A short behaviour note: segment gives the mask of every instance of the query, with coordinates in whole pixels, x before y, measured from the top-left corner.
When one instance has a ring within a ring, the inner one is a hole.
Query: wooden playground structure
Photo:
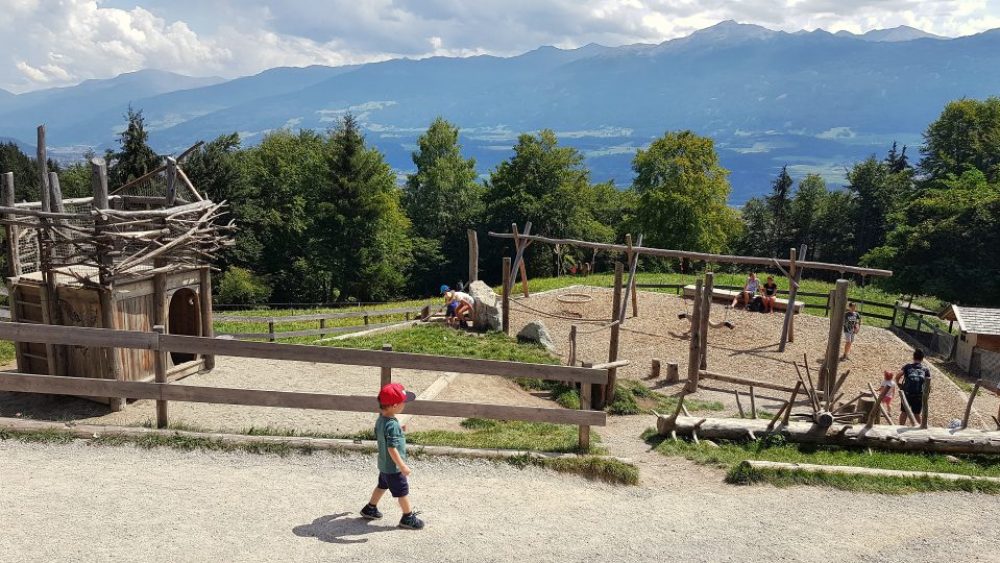
[[[710,331],[724,324],[710,319],[711,302],[719,297],[714,291],[714,274],[709,270],[684,296],[692,300],[693,312],[680,315],[690,321],[690,331],[670,336],[688,338],[687,374],[674,414],[656,414],[659,433],[676,438],[679,434],[693,438],[754,439],[764,434],[779,433],[791,441],[821,444],[881,447],[889,449],[979,453],[1000,453],[1000,432],[968,428],[973,401],[982,387],[995,392],[1000,391],[987,382],[978,381],[969,397],[959,428],[928,428],[928,398],[932,389],[929,379],[924,386],[922,410],[924,416],[920,424],[903,396],[903,412],[912,426],[897,426],[881,404],[887,388],[878,392],[872,387],[850,398],[841,390],[851,371],[840,372],[840,356],[849,282],[840,278],[829,297],[829,330],[820,365],[811,367],[807,356],[794,364],[798,381],[792,386],[762,381],[741,375],[712,372],[706,362]],[[635,289],[636,258],[641,255],[691,259],[713,263],[747,264],[776,267],[792,281],[788,301],[793,303],[803,271],[808,268],[869,276],[891,276],[891,271],[805,261],[806,247],[791,250],[789,259],[718,255],[641,247],[641,235],[634,246],[629,236],[624,245],[551,238],[531,234],[529,223],[521,234],[514,225],[511,233],[489,233],[493,237],[515,241],[515,257],[503,259],[503,299],[505,330],[511,306],[529,307],[511,296],[519,273],[523,282],[526,278],[523,266],[524,251],[531,242],[574,246],[624,254],[628,265],[616,262],[610,316],[600,319],[579,319],[602,323],[587,334],[609,330],[609,362],[620,362],[619,349],[630,297],[633,318],[639,311]],[[752,419],[744,419],[739,390],[733,391],[741,413],[739,420],[689,416],[683,399],[699,391],[702,380],[715,380],[748,388],[743,394],[755,403],[755,388],[789,394],[771,420],[757,420],[755,406]],[[786,343],[794,340],[794,315],[797,307],[786,307],[778,349],[782,353]],[[615,370],[611,371],[607,384],[593,393],[595,408],[601,408],[614,397]],[[576,364],[576,339],[583,334],[574,324],[570,332],[568,364]],[[677,362],[667,362],[667,383],[681,380]],[[652,360],[651,377],[659,377],[661,366],[659,359]],[[993,419],[1000,431],[1000,412]],[[527,297],[526,282],[521,288]]]

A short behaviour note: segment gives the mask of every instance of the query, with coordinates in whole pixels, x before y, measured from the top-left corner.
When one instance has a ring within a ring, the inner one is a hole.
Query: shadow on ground
[[[354,544],[368,542],[367,538],[351,539],[352,537],[375,533],[396,531],[395,527],[372,525],[372,521],[366,520],[358,516],[348,518],[352,513],[344,513],[322,516],[314,520],[309,524],[296,526],[292,531],[298,537],[311,537],[323,542],[341,544]]]

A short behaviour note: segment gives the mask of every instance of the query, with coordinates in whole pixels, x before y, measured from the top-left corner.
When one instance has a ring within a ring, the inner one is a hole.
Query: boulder
[[[543,322],[538,319],[527,324],[517,335],[518,341],[523,341],[537,343],[543,345],[549,352],[554,352],[556,348],[549,332]]]
[[[500,301],[497,295],[490,286],[481,281],[473,281],[466,291],[475,299],[474,312],[474,328],[481,330],[491,330],[498,331],[502,329],[502,314]]]

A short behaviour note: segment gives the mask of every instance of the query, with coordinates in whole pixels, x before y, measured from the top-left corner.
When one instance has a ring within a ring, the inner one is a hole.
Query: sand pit
[[[732,309],[727,319],[735,323],[735,329],[711,329],[709,335],[708,370],[792,386],[798,381],[793,362],[802,362],[804,353],[815,371],[825,352],[829,323],[826,318],[800,314],[795,318],[795,342],[788,344],[784,353],[777,353],[783,315],[755,313]],[[515,333],[528,322],[539,319],[547,326],[564,358],[568,351],[570,326],[578,325],[577,358],[582,361],[601,362],[608,358],[609,329],[600,329],[611,316],[612,290],[604,288],[576,286],[555,292],[547,292],[515,300],[512,305],[511,332]],[[682,384],[666,385],[660,380],[649,384],[668,394],[680,391],[687,369],[688,339],[672,336],[669,332],[682,333],[688,329],[688,321],[678,320],[678,313],[690,312],[683,299],[670,294],[639,291],[639,317],[631,318],[631,306],[620,336],[619,358],[631,360],[631,364],[618,372],[620,378],[643,379],[648,375],[652,358],[679,363]],[[848,399],[867,389],[866,383],[879,384],[885,369],[897,370],[911,359],[912,349],[891,332],[880,328],[862,327],[849,360],[841,363],[841,370],[852,370],[842,389]],[[950,420],[962,417],[968,397],[951,380],[932,367],[935,380],[930,402],[931,424],[946,425]],[[716,381],[705,381],[706,385],[729,392],[699,391],[697,398],[721,400],[731,411],[723,416],[737,412],[731,389],[747,389]],[[571,304],[557,298],[563,292],[592,295],[592,300],[575,299]],[[713,304],[711,320],[720,321],[726,318],[725,305]],[[988,427],[987,419],[975,412],[969,426]],[[788,398],[786,394],[761,391],[760,395],[783,400]],[[778,402],[764,399],[762,404],[773,411],[778,408]],[[898,413],[898,402],[892,407]]]

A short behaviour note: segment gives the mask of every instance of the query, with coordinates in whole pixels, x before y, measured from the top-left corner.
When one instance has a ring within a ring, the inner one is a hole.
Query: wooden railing
[[[95,328],[52,326],[2,322],[0,326],[0,340],[89,347],[152,350],[162,355],[172,352],[362,366],[382,367],[381,385],[390,380],[392,368],[436,371],[515,378],[526,377],[576,383],[587,389],[590,384],[608,384],[608,370],[589,368],[438,356],[409,353],[289,344],[240,341],[236,340]],[[160,373],[167,362],[158,361],[157,383],[4,372],[0,373],[0,391],[157,400],[157,426],[167,426],[167,401],[176,401],[376,413],[375,388],[371,396],[364,396],[193,386],[165,382]],[[407,414],[429,416],[470,417],[577,425],[580,429],[580,449],[589,450],[589,427],[606,425],[606,414],[582,404],[580,410],[512,406],[491,404],[417,400],[407,406]]]
[[[346,312],[277,316],[257,316],[217,314],[213,317],[216,322],[259,324],[266,324],[268,328],[267,332],[241,332],[219,333],[219,335],[241,340],[260,340],[265,339],[272,342],[276,340],[308,336],[317,336],[321,338],[329,334],[352,332],[391,325],[397,322],[370,323],[371,318],[403,315],[407,321],[418,317],[423,307],[404,307],[389,309],[354,309]],[[318,328],[285,331],[277,330],[277,325],[303,322],[318,322]],[[348,319],[356,318],[364,323],[347,326],[327,326],[327,320]]]

